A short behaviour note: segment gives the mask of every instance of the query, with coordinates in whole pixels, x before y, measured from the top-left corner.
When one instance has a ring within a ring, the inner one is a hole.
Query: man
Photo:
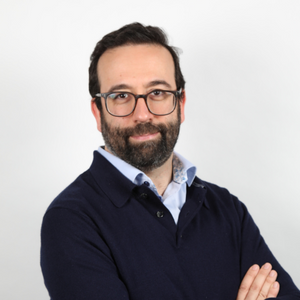
[[[167,44],[166,36],[159,28],[133,23],[109,34],[99,41],[91,57],[89,89],[92,97],[91,107],[99,130],[103,136],[106,145],[94,152],[94,160],[89,170],[82,174],[53,201],[43,219],[42,234],[41,264],[46,286],[52,300],[73,299],[137,299],[141,300],[154,299],[229,299],[248,300],[275,297],[282,299],[300,299],[300,293],[289,276],[278,263],[268,248],[244,205],[226,190],[201,180],[195,175],[196,167],[173,150],[178,137],[180,125],[185,119],[184,111],[186,100],[184,87],[185,82],[180,70],[178,57],[174,49]]]

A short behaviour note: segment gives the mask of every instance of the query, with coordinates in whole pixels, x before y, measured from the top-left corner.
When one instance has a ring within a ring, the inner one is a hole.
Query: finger
[[[269,292],[267,296],[269,298],[276,298],[279,292],[280,286],[278,282],[276,282],[278,281],[274,282],[270,288]]]
[[[277,278],[277,272],[275,270],[271,270],[271,271],[267,277],[263,285],[258,297],[258,300],[262,300],[267,298],[270,290]]]
[[[255,264],[256,265],[251,266],[245,275],[241,283],[236,300],[244,300],[246,297],[252,284],[256,277],[259,271],[259,266]]]
[[[261,292],[266,280],[272,269],[272,267],[270,263],[267,263],[262,266],[254,280],[245,299],[246,300],[255,300],[260,299],[258,300],[265,299],[267,295],[268,294],[262,295]]]

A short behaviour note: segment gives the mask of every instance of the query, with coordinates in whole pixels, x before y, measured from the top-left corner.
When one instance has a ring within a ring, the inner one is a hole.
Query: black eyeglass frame
[[[128,116],[133,113],[136,107],[137,101],[139,98],[143,98],[146,104],[148,111],[152,114],[158,116],[163,116],[171,114],[175,109],[179,98],[180,98],[182,93],[182,89],[175,91],[156,89],[146,94],[142,94],[136,95],[130,92],[125,92],[121,91],[104,93],[99,93],[95,94],[95,98],[99,98],[101,101],[102,96],[105,100],[105,105],[107,112],[111,115],[115,117],[124,117]],[[159,91],[172,93],[174,95],[175,99],[175,104],[173,109],[171,112],[164,114],[159,114],[153,113],[148,106],[147,97],[152,93],[156,91]],[[125,94],[129,94],[133,95],[135,99],[135,103],[133,108],[131,112],[125,115],[116,115],[110,112],[107,105],[107,98],[110,94],[114,94],[116,93]]]

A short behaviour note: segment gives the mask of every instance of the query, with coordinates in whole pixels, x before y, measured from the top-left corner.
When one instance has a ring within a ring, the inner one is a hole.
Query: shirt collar
[[[196,173],[197,169],[195,165],[194,165],[189,161],[183,157],[183,156],[176,152],[174,152],[173,159],[173,181],[177,182],[177,183],[181,184],[185,182],[190,186],[194,180]]]
[[[112,164],[126,177],[132,182],[140,186],[145,181],[149,182],[150,186],[154,185],[150,178],[140,170],[136,168],[124,161],[118,157],[108,152],[101,147],[99,147],[98,152],[108,160]],[[187,182],[188,186],[192,186],[191,185],[195,178],[197,169],[194,165],[178,153],[174,152],[173,159],[173,179],[176,183],[181,184]]]
[[[136,179],[141,177],[140,173],[148,178],[144,173],[116,156],[108,152],[101,147],[98,147],[98,152],[103,156],[113,165],[126,177],[135,184]]]

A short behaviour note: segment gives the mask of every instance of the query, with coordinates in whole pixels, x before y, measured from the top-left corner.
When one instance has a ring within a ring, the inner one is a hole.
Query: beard
[[[155,124],[149,123],[140,123],[133,127],[122,128],[109,126],[104,117],[102,112],[101,123],[102,133],[107,149],[113,154],[138,169],[144,172],[149,172],[163,165],[169,158],[173,152],[175,145],[177,141],[180,129],[180,115],[181,117],[180,109],[180,105],[178,109],[177,120],[167,123],[168,124],[162,123]],[[153,140],[134,143],[130,141],[130,136],[135,136],[140,135],[157,133],[158,131],[161,136]]]

